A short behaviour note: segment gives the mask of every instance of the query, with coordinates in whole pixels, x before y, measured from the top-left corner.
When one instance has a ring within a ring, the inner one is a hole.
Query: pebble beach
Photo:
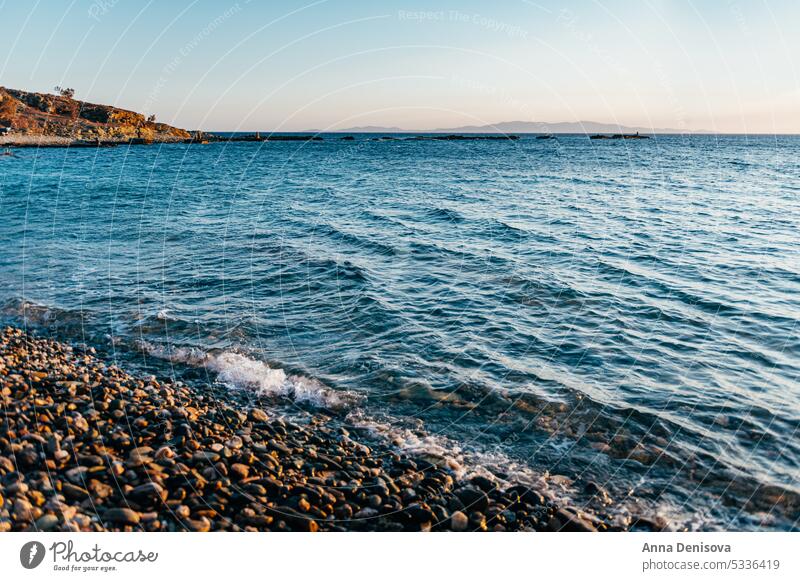
[[[586,531],[613,529],[601,516],[561,507],[538,491],[520,484],[499,483],[483,476],[460,478],[444,466],[365,444],[321,414],[302,426],[257,407],[243,408],[231,401],[204,396],[196,387],[150,377],[138,377],[100,359],[92,348],[80,348],[30,335],[10,326],[0,332],[0,387],[2,406],[0,438],[0,531]]]

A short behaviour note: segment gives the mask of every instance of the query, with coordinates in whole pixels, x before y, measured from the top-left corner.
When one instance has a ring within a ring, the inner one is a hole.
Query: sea
[[[412,139],[407,135],[325,134],[317,141],[229,142],[88,148],[18,149],[0,159],[0,321],[78,345],[90,345],[119,365],[191,383],[196,390],[247,397],[289,418],[323,414],[391,450],[443,462],[464,477],[476,472],[503,482],[527,482],[580,509],[603,493],[609,514],[623,523],[655,521],[675,530],[798,530],[800,521],[800,136],[658,135],[646,140],[591,140],[583,135],[559,135],[552,139],[482,140]]]

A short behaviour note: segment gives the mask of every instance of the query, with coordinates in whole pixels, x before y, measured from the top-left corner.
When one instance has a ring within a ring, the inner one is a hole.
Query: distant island
[[[643,134],[712,134],[712,131],[692,131],[670,128],[639,127],[591,121],[563,122],[509,121],[491,124],[429,129],[416,129],[412,130],[395,127],[373,126],[359,126],[325,132],[348,133],[436,133],[469,134],[473,133],[482,134],[486,133],[503,134],[531,133],[540,134]],[[308,130],[308,132],[319,132],[316,130]]]
[[[146,117],[142,114],[110,106],[91,103],[74,99],[74,90],[57,88],[58,94],[38,93],[0,87],[0,146],[84,146],[111,145],[122,143],[152,143],[179,142],[193,138],[188,131],[155,121],[155,116]]]

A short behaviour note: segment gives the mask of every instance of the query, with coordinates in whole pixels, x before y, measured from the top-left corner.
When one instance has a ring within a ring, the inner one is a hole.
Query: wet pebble
[[[469,520],[467,516],[461,511],[455,511],[450,515],[451,526],[451,530],[458,532],[462,532],[467,530],[469,524]]]

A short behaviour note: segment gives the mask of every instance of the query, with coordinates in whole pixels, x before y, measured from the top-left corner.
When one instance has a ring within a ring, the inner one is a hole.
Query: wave
[[[396,250],[390,245],[375,240],[369,237],[368,233],[358,234],[346,231],[342,228],[330,223],[314,224],[313,231],[314,235],[326,236],[346,244],[353,248],[368,250],[376,254],[390,256],[396,254]]]
[[[435,207],[429,209],[425,212],[428,217],[434,220],[456,223],[460,223],[465,221],[465,217],[458,211],[450,208],[442,207]]]
[[[0,319],[15,325],[30,328],[45,329],[51,332],[58,333],[73,337],[79,337],[84,341],[90,334],[90,323],[93,318],[93,313],[90,309],[73,310],[63,309],[58,307],[42,305],[25,299],[17,298],[11,298],[0,304]]]
[[[344,259],[343,260],[330,257],[308,257],[306,261],[301,265],[307,273],[333,275],[338,281],[346,280],[351,281],[355,284],[362,284],[370,282],[367,269],[350,260]]]
[[[316,407],[332,409],[341,409],[349,406],[362,399],[355,392],[335,390],[326,386],[315,379],[298,375],[287,374],[285,370],[271,367],[266,363],[232,351],[208,352],[192,347],[175,347],[139,341],[138,345],[140,349],[149,355],[175,363],[204,368],[216,373],[216,380],[230,388],[252,391],[258,396],[273,397],[287,397],[298,403],[306,403]]]

